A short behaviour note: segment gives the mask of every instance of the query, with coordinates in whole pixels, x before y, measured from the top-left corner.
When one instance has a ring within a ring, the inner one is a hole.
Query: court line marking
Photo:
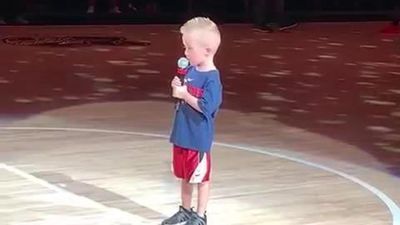
[[[381,200],[387,207],[392,215],[392,225],[400,225],[400,209],[398,205],[388,196],[379,189],[356,177],[320,164],[297,158],[278,153],[265,150],[237,145],[215,142],[214,145],[260,154],[267,155],[288,160],[299,163],[304,165],[322,170],[337,175],[346,179],[354,183],[359,185],[370,192]],[[77,128],[49,127],[0,127],[0,130],[31,130],[54,131],[84,132],[102,133],[115,134],[121,134],[143,136],[161,138],[170,138],[167,135],[150,133],[128,131],[112,130],[103,129]],[[38,182],[42,182],[49,183],[47,185],[54,186],[54,185],[21,171],[27,175],[32,176],[34,180],[38,179]],[[62,189],[60,191],[66,194],[67,193],[75,195],[78,197],[82,197]],[[8,166],[0,163],[0,167]],[[100,203],[95,202],[103,207],[107,207],[100,204]],[[127,213],[121,210],[120,211],[125,214]],[[59,188],[55,186],[58,190]],[[94,201],[89,199],[87,200]]]
[[[51,190],[65,198],[65,201],[74,201],[74,204],[78,204],[87,205],[100,211],[104,211],[109,214],[107,214],[105,219],[110,219],[114,221],[114,222],[119,221],[129,222],[135,224],[143,225],[144,224],[149,224],[149,222],[145,219],[136,215],[131,214],[117,208],[112,208],[104,205],[99,202],[93,200],[66,190],[50,183],[42,179],[36,177],[24,171],[12,166],[0,162],[0,168],[26,179],[31,182],[42,186]],[[102,222],[107,222],[106,220]]]
[[[80,195],[74,193],[66,190],[56,185],[50,183],[45,180],[41,179],[13,166],[8,165],[0,162],[0,169],[3,169],[11,173],[21,177],[31,182],[42,186],[58,194],[65,199],[66,202],[75,202],[72,204],[85,205],[94,208],[100,211],[105,211],[107,214],[105,218],[104,224],[110,224],[111,221],[118,222],[128,222],[131,224],[140,224],[138,225],[150,224],[150,222],[144,218],[132,214],[124,211],[120,209],[106,206],[101,203]],[[108,222],[107,219],[113,220]]]
[[[0,162],[0,168],[5,170],[11,173],[19,176],[31,182],[42,186],[51,190],[60,195],[67,201],[73,201],[75,205],[79,204],[88,206],[107,213],[106,217],[104,219],[107,221],[102,221],[106,224],[110,224],[110,222],[128,222],[131,224],[147,225],[152,223],[151,222],[139,216],[129,213],[117,208],[109,207],[91,199],[74,193],[66,190],[48,182],[47,181],[34,176],[24,171],[13,166],[8,165]],[[113,220],[108,222],[107,219]]]

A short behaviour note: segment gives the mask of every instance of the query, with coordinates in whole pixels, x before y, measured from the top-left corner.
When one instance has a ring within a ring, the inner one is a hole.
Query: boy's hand
[[[182,86],[181,79],[180,81],[179,77],[175,76],[171,82],[171,87],[173,87],[173,88],[177,86]]]
[[[188,95],[187,86],[173,86],[172,96],[179,99],[186,99],[184,98]]]

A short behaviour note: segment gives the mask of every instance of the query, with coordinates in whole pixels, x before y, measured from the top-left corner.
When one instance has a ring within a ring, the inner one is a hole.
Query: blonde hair
[[[216,52],[221,42],[221,35],[219,30],[216,24],[210,19],[206,17],[195,17],[186,22],[185,24],[181,26],[180,30],[181,34],[186,34],[190,33],[197,32],[198,37],[201,44],[205,45],[205,47],[209,48],[214,52]]]

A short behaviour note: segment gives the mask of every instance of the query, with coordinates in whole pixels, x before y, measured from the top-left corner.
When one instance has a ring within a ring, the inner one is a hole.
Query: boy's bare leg
[[[197,213],[203,218],[206,211],[209,197],[210,186],[210,182],[208,181],[206,182],[205,182],[198,184],[198,200]]]
[[[193,185],[188,182],[184,180],[182,180],[181,185],[181,195],[182,205],[185,209],[189,210],[191,209],[192,197],[193,189]]]

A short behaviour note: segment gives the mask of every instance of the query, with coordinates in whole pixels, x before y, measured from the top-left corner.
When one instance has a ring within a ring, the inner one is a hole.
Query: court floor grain
[[[216,140],[212,151],[213,163],[212,188],[208,211],[210,225],[239,225],[243,224],[280,225],[400,225],[400,191],[398,143],[399,138],[398,105],[400,101],[398,87],[398,49],[394,48],[396,37],[384,37],[374,33],[382,25],[378,23],[340,24],[305,24],[288,33],[268,34],[255,32],[247,25],[224,25],[223,30],[226,37],[219,58],[224,83],[225,101],[217,121]],[[81,34],[102,35],[108,33],[152,41],[149,47],[115,46],[66,47],[62,48],[0,45],[0,53],[6,62],[0,70],[0,107],[0,224],[19,225],[159,224],[161,220],[175,212],[179,204],[179,182],[172,175],[170,169],[171,144],[167,141],[175,103],[169,96],[168,83],[174,70],[174,59],[180,54],[174,25],[155,26],[29,27],[4,27],[5,36],[16,36],[24,34],[47,35],[72,35]],[[253,53],[245,57],[246,50]]]

